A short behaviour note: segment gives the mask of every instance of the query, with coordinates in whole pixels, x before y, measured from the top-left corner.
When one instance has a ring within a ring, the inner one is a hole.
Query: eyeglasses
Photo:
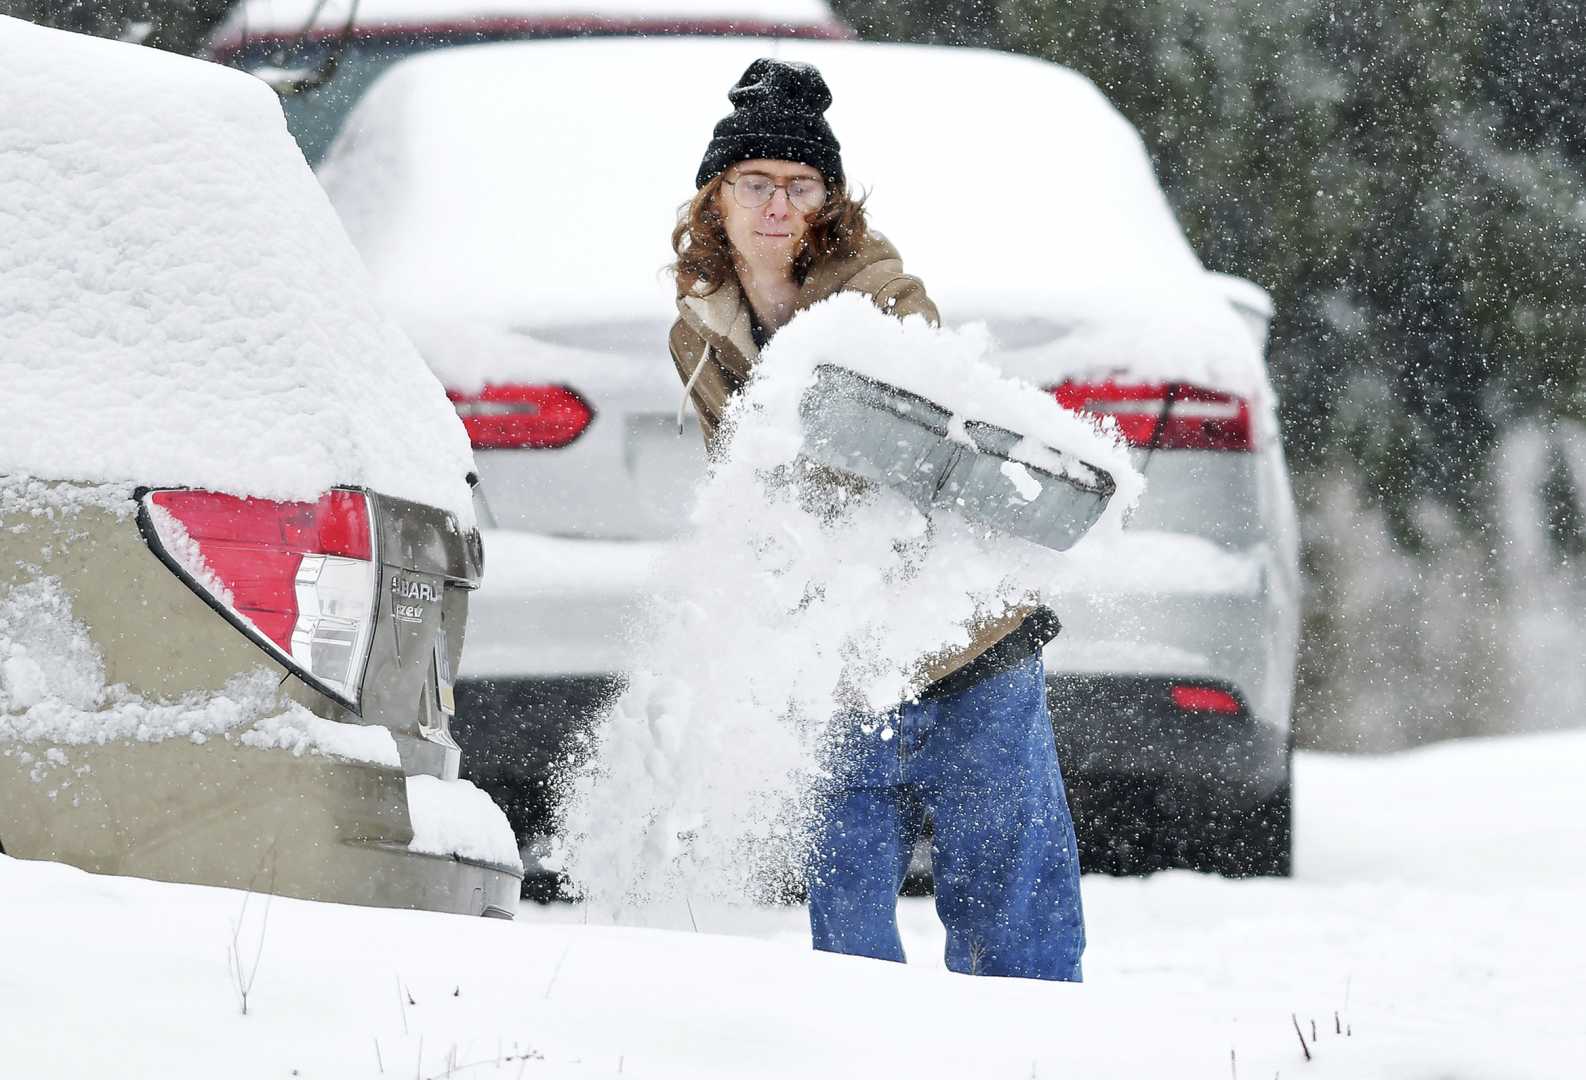
[[[788,203],[803,213],[813,212],[821,208],[827,200],[827,189],[823,179],[808,177],[796,177],[783,183],[777,183],[769,175],[753,172],[739,174],[736,180],[725,181],[733,190],[735,201],[744,209],[757,209],[767,204],[779,188],[785,191]]]

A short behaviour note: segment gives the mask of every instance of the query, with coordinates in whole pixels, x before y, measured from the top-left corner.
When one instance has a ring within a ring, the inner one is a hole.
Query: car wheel
[[[1293,818],[1292,782],[1285,778],[1284,783],[1267,798],[1251,807],[1230,812],[1210,853],[1211,857],[1204,869],[1232,877],[1286,877],[1292,874]]]
[[[1291,786],[1287,779],[1270,797],[1252,806],[1239,807],[1228,800],[1228,792],[1189,788],[1131,777],[1089,777],[1069,785],[1082,869],[1088,873],[1131,876],[1172,869],[1186,869],[1234,877],[1287,876],[1291,869],[1292,829]]]
[[[1136,777],[1116,776],[1073,778],[1067,782],[1068,797],[1078,848],[1082,872],[1121,876],[1144,875],[1171,864],[1163,850],[1164,833],[1161,794],[1154,785]]]

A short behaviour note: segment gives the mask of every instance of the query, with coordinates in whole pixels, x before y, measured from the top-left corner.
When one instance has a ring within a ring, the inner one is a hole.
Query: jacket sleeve
[[[936,306],[927,294],[922,280],[911,275],[899,274],[874,294],[875,303],[882,310],[901,318],[917,314],[923,315],[934,326],[940,326],[940,317]]]
[[[896,260],[888,260],[867,267],[852,279],[845,288],[867,294],[878,309],[900,318],[918,314],[923,316],[933,325],[940,325],[939,313],[934,303],[927,294],[921,279],[902,272],[900,263]]]

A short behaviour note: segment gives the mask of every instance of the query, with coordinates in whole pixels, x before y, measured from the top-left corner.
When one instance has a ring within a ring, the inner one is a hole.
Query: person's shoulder
[[[935,304],[929,296],[921,279],[907,273],[900,273],[890,278],[880,289],[871,293],[872,299],[879,308],[900,318],[918,314],[923,316],[934,325],[940,325],[940,316]]]
[[[884,234],[870,229],[856,257],[856,268],[842,288],[865,293],[884,311],[901,317],[913,314],[924,314],[933,324],[939,321],[937,310],[927,293],[922,279],[906,272],[899,251]]]
[[[903,267],[902,259],[895,246],[881,233],[870,230],[855,252],[833,267],[836,287],[844,290],[864,292],[873,295],[887,287],[898,278],[908,276]]]
[[[878,230],[868,229],[864,240],[860,247],[860,255],[866,262],[875,263],[895,260],[901,268],[902,262],[901,254],[891,240]]]

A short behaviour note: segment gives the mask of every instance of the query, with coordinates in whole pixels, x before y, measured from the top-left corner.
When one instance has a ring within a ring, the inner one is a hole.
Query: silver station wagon
[[[689,527],[691,493],[706,468],[698,427],[687,411],[665,340],[675,313],[668,238],[729,85],[759,55],[814,62],[834,91],[830,113],[851,182],[868,191],[867,211],[926,285],[948,324],[985,323],[997,345],[992,360],[1076,410],[1113,418],[1149,485],[1121,541],[1094,558],[1078,547],[1056,611],[1065,629],[1046,651],[1052,712],[1087,868],[1128,872],[1178,865],[1238,874],[1287,872],[1290,847],[1290,711],[1300,613],[1295,515],[1263,352],[1271,301],[1251,282],[1207,272],[1174,219],[1137,132],[1085,78],[1051,63],[985,51],[861,43],[676,40],[513,43],[433,53],[391,67],[357,105],[318,173],[384,297],[449,391],[473,438],[479,470],[478,507],[494,569],[476,598],[472,645],[460,671],[458,729],[476,779],[504,803],[530,856],[549,827],[548,777],[580,747],[579,733],[626,670],[644,626],[650,566]],[[637,115],[615,82],[667,86],[666,108]],[[899,85],[912,88],[909,109],[885,108]]]

